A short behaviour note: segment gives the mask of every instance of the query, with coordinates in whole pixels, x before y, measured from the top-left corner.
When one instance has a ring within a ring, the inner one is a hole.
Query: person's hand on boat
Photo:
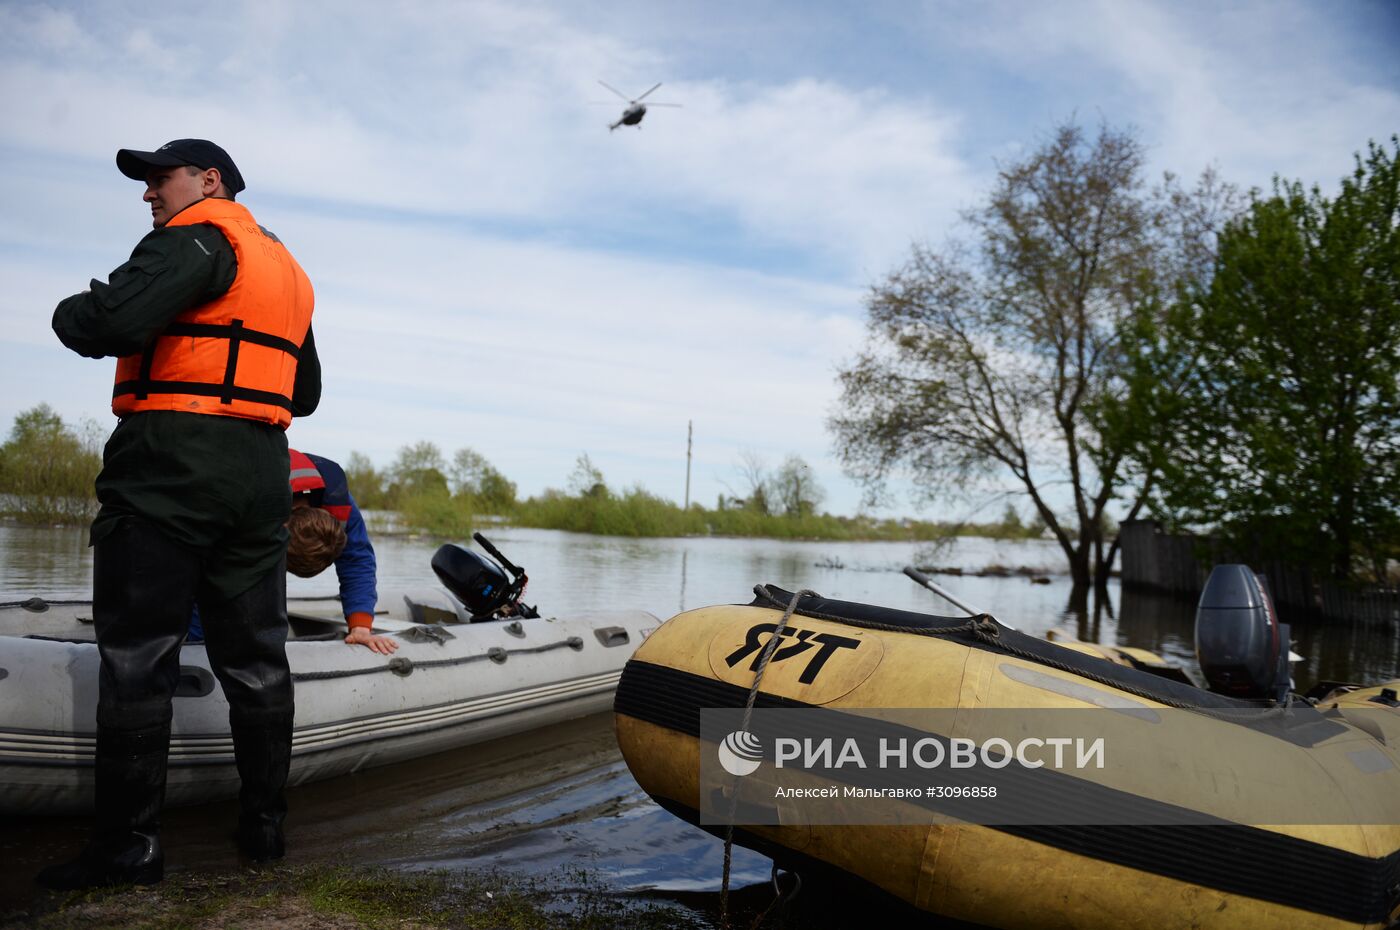
[[[352,627],[346,637],[345,642],[350,645],[363,645],[380,654],[389,655],[396,651],[399,646],[398,642],[391,637],[374,634],[370,628],[364,627]]]

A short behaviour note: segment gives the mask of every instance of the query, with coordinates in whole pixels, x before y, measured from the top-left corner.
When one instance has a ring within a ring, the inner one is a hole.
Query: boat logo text
[[[780,644],[773,653],[770,663],[777,663],[806,654],[808,662],[798,678],[801,684],[812,684],[831,657],[839,650],[857,650],[862,644],[861,640],[836,634],[788,627],[782,631]],[[744,644],[724,658],[730,669],[751,656],[750,671],[757,671],[763,647],[778,627],[773,623],[759,623],[749,628]]]

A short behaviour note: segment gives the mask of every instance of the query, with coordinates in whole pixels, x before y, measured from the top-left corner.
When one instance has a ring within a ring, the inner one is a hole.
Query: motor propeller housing
[[[493,562],[459,544],[443,544],[432,557],[431,565],[438,578],[466,607],[473,617],[488,616],[504,605],[509,592],[510,580],[502,569]]]
[[[1195,634],[1197,658],[1211,690],[1232,696],[1281,700],[1286,696],[1291,684],[1288,667],[1289,626],[1280,622],[1261,579],[1245,564],[1216,565],[1208,578],[1197,608]]]

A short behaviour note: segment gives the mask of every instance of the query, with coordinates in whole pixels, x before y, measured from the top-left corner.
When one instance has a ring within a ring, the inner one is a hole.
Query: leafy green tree
[[[772,495],[786,516],[799,517],[813,515],[825,498],[825,493],[815,478],[806,462],[800,457],[794,454],[788,456],[771,479]]]
[[[449,478],[456,494],[470,497],[480,506],[498,513],[508,512],[516,503],[517,486],[491,465],[484,456],[469,447],[456,451],[450,470]]]
[[[1254,195],[1248,211],[1222,233],[1213,275],[1206,284],[1145,303],[1134,322],[1133,386],[1111,417],[1120,431],[1132,438],[1139,467],[1155,476],[1154,506],[1175,523],[1223,531],[1246,553],[1312,567],[1337,580],[1354,578],[1360,569],[1383,578],[1387,561],[1400,555],[1400,137],[1392,137],[1389,149],[1372,143],[1333,197],[1295,181],[1275,180],[1271,196]]]
[[[1150,191],[1143,180],[1143,146],[1133,132],[1102,127],[1094,139],[1069,122],[1025,158],[1001,168],[986,204],[964,215],[971,235],[939,249],[916,244],[907,263],[874,286],[867,299],[868,337],[866,349],[840,372],[842,395],[830,424],[844,465],[875,495],[893,471],[912,476],[926,498],[956,498],[1010,479],[1031,501],[1034,519],[1047,525],[1065,554],[1078,597],[1084,597],[1091,580],[1106,581],[1117,550],[1103,532],[1105,512],[1124,493],[1129,509],[1139,506],[1140,490],[1124,480],[1125,449],[1101,429],[1100,406],[1126,385],[1122,323],[1152,289],[1198,268],[1220,216],[1231,209],[1232,190],[1207,173],[1196,188],[1186,191],[1170,176]]]
[[[375,468],[368,456],[353,450],[343,466],[350,491],[359,506],[363,509],[383,509],[389,505],[386,490],[386,476]]]
[[[30,523],[77,522],[91,517],[96,509],[94,481],[101,467],[100,438],[97,424],[90,422],[77,429],[70,427],[45,403],[16,415],[7,441],[0,448],[0,505],[6,513]]]
[[[428,440],[400,447],[394,463],[389,468],[389,497],[396,507],[406,498],[414,496],[450,497],[450,492],[446,475],[447,467],[440,449]]]
[[[1028,535],[1027,530],[1015,505],[1007,502],[1000,522],[996,525],[996,531],[999,536],[1014,538]]]

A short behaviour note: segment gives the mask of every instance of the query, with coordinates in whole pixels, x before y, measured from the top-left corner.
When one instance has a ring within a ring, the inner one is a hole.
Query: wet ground
[[[723,852],[721,841],[661,810],[642,793],[629,773],[614,740],[610,713],[548,727],[528,734],[297,788],[289,791],[288,866],[359,863],[414,873],[434,869],[515,875],[540,881],[566,896],[574,883],[633,901],[680,905],[703,926],[717,915]],[[37,818],[0,824],[0,914],[33,905],[45,895],[32,882],[43,865],[75,855],[84,843],[88,821],[81,818]],[[237,805],[228,802],[167,810],[163,829],[168,874],[172,878],[236,873],[242,869],[230,838]],[[770,860],[737,846],[731,859],[735,903],[757,912],[771,903]],[[789,926],[835,927],[828,896],[809,914],[800,896],[789,919]]]

